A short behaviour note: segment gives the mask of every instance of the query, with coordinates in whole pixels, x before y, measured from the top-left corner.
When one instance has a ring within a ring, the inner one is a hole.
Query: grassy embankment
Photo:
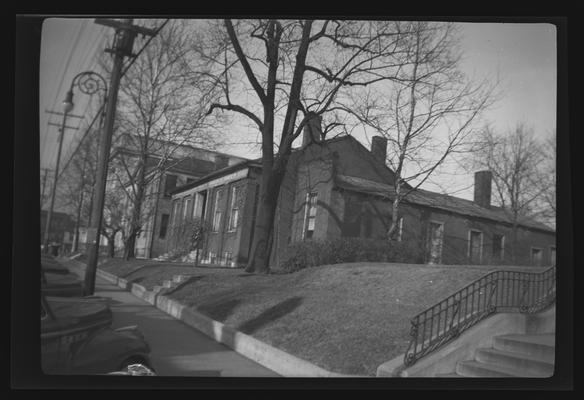
[[[267,343],[331,371],[342,373],[374,376],[379,365],[405,352],[409,340],[410,318],[419,312],[481,276],[500,267],[439,266],[373,263],[338,264],[307,269],[290,274],[252,275],[240,269],[206,268],[147,260],[133,260],[129,263],[116,258],[99,267],[149,289],[176,274],[194,275],[191,281],[172,292],[168,296],[213,318]]]

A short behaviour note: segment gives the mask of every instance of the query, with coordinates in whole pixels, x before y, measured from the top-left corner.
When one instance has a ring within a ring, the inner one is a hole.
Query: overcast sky
[[[485,23],[463,23],[461,43],[465,58],[463,65],[464,72],[479,77],[489,76],[501,78],[505,97],[485,116],[497,130],[504,131],[511,128],[521,121],[534,128],[536,136],[544,136],[556,128],[556,28],[549,24]],[[92,19],[69,19],[55,18],[46,20],[43,27],[40,68],[40,156],[41,168],[54,168],[58,143],[58,127],[49,125],[49,122],[60,124],[63,117],[47,114],[45,110],[61,111],[61,104],[74,76],[80,72],[88,70],[99,71],[95,65],[96,56],[106,46],[106,34],[113,30],[94,23]],[[74,99],[75,107],[71,114],[85,116],[87,123],[75,118],[69,119],[67,125],[81,127],[77,130],[67,130],[63,146],[61,168],[74,148],[75,138],[79,138],[95,113],[88,105],[89,96],[77,92]],[[457,196],[472,199],[472,174],[437,177],[423,187],[430,190],[440,190],[446,187]],[[258,157],[259,153],[246,146],[229,145],[220,150],[237,155],[252,158]],[[365,143],[365,138],[356,137]]]

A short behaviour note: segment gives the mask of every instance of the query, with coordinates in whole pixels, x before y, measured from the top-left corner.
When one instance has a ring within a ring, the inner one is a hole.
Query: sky
[[[556,123],[556,28],[550,24],[486,23],[461,23],[461,48],[465,56],[460,68],[469,76],[500,78],[504,97],[483,116],[497,132],[506,132],[522,121],[533,128],[536,136],[542,138],[554,130]],[[57,157],[59,128],[48,123],[62,124],[62,116],[46,113],[45,110],[62,112],[62,102],[74,77],[80,72],[87,70],[101,73],[109,83],[109,77],[99,70],[96,63],[96,56],[104,50],[111,38],[112,29],[94,23],[93,18],[51,18],[44,21],[41,46],[39,99],[40,131],[40,167],[54,169]],[[88,96],[76,90],[74,98],[75,107],[70,113],[84,118],[69,118],[66,124],[79,129],[67,129],[64,137],[60,168],[66,163],[95,113],[97,96]],[[447,193],[472,200],[473,173],[455,173],[436,176],[429,182],[424,184],[423,188]],[[258,147],[231,144],[218,149],[242,157],[255,158],[260,155]],[[367,139],[356,136],[368,148]],[[255,133],[247,132],[247,136],[255,137]]]

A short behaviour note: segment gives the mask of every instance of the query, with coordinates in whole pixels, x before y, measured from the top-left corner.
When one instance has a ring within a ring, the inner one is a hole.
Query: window
[[[550,246],[550,264],[553,266],[557,265],[556,264],[556,247],[554,246]]]
[[[186,220],[188,215],[189,215],[189,212],[192,201],[192,196],[191,198],[190,196],[185,198],[185,203],[183,211],[183,220]]]
[[[306,206],[304,226],[303,235],[303,239],[308,239],[312,238],[314,233],[315,227],[317,199],[317,193],[307,193],[306,200]]]
[[[169,219],[169,215],[167,214],[162,214],[161,217],[161,221],[159,233],[159,238],[161,239],[165,239],[167,232]]]
[[[469,239],[468,256],[471,263],[480,264],[482,257],[482,249],[483,235],[481,231],[473,230],[469,230]]]
[[[180,200],[175,200],[173,204],[172,215],[171,225],[175,228],[178,222],[179,209],[180,205]]]
[[[228,231],[234,231],[237,229],[239,217],[238,191],[238,187],[233,186],[231,192],[231,200],[230,209],[229,222],[229,226]]]
[[[504,235],[493,234],[492,250],[492,254],[493,260],[500,261],[502,261],[504,257]]]
[[[205,199],[203,192],[199,193],[195,193],[194,196],[194,203],[192,213],[193,218],[202,218],[203,216],[203,211],[204,197]]]
[[[537,266],[541,266],[542,262],[542,249],[532,247],[531,250],[531,259],[532,265]]]
[[[443,242],[444,224],[440,222],[429,222],[429,229],[428,235],[429,241],[428,240],[429,250],[429,257],[428,262],[431,264],[441,264],[441,257]]]
[[[218,232],[220,228],[222,213],[219,202],[222,195],[222,190],[219,190],[216,192],[215,199],[214,215],[213,222],[213,232]]]
[[[167,174],[165,179],[164,194],[165,197],[170,197],[170,196],[169,192],[174,189],[177,185],[177,181],[178,177],[175,175],[171,175]]]

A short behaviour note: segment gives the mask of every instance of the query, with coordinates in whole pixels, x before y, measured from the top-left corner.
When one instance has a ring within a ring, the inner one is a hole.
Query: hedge
[[[314,240],[292,243],[287,249],[285,258],[280,264],[280,268],[286,271],[291,272],[310,267],[332,264],[369,261],[374,262],[422,263],[422,253],[418,247],[408,242],[389,242],[376,239],[354,238],[339,238],[331,240]]]

